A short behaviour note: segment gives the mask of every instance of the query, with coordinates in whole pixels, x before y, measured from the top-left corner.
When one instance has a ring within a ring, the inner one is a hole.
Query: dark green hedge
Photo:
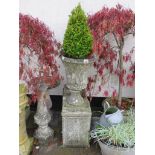
[[[78,6],[74,9],[72,11],[70,17],[69,15],[69,20],[66,31],[64,37],[63,45],[64,55],[67,57],[74,58],[79,59],[77,58],[81,59],[85,58],[89,55],[92,50],[92,42],[93,40],[92,35],[88,26],[87,19],[87,18],[83,10],[82,9],[80,4],[78,4]]]

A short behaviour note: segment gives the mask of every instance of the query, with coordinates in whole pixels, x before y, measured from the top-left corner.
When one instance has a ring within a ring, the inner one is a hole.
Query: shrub
[[[91,138],[95,138],[96,140],[100,140],[106,144],[108,145],[112,145],[120,147],[130,148],[134,147],[135,143],[135,125],[134,112],[131,110],[130,109],[127,113],[126,119],[123,123],[109,127],[100,126],[96,127],[96,129],[91,131]]]
[[[110,8],[105,6],[102,10],[100,10],[94,14],[89,16],[88,21],[91,30],[93,35],[93,50],[98,56],[98,60],[94,64],[95,69],[97,70],[97,74],[93,77],[90,77],[87,89],[89,96],[93,96],[101,92],[105,96],[111,96],[115,97],[118,96],[118,104],[121,108],[122,96],[122,90],[123,86],[131,87],[134,86],[135,75],[134,48],[134,43],[131,49],[129,47],[123,51],[126,43],[127,38],[135,35],[135,13],[130,9],[122,6],[119,4],[114,7]],[[115,74],[118,78],[119,82],[118,86],[118,90],[113,86],[109,87],[110,91],[107,91],[105,88],[106,83],[110,86],[110,76]],[[94,93],[93,89],[94,85],[98,87]],[[102,80],[101,83],[95,81],[100,78]]]
[[[20,81],[24,81],[27,85],[28,91],[28,93],[35,94],[33,95],[34,101],[36,97],[35,97],[38,93],[39,84],[43,81],[53,87],[59,82],[61,78],[59,70],[59,66],[56,60],[56,56],[58,55],[60,47],[60,43],[55,40],[54,34],[43,22],[36,18],[31,17],[33,16],[25,15],[20,13],[19,16],[19,77]]]
[[[64,36],[63,47],[64,52],[64,56],[72,58],[80,58],[82,59],[87,57],[90,53],[92,49],[92,36],[89,28],[87,22],[87,18],[83,10],[82,9],[80,3],[76,8],[72,10],[70,17],[69,15],[69,20],[66,31]]]

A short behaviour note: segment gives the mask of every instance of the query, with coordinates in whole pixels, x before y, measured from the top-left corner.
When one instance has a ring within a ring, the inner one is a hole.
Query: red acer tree
[[[19,74],[20,80],[26,82],[26,83],[28,87],[29,93],[33,94],[33,100],[36,100],[37,96],[39,92],[39,84],[42,82],[48,83],[51,87],[55,86],[60,79],[61,78],[59,72],[59,67],[56,61],[56,57],[58,54],[60,47],[60,43],[56,41],[54,37],[54,33],[50,31],[48,27],[42,22],[38,20],[38,19],[28,15],[19,14]]]
[[[108,70],[110,74],[114,74],[118,76],[119,78],[119,83],[118,94],[116,89],[113,89],[113,94],[112,92],[113,97],[118,95],[118,103],[119,107],[121,105],[122,93],[122,86],[133,86],[134,82],[135,74],[135,64],[133,58],[132,59],[134,52],[134,44],[132,50],[130,51],[125,51],[123,54],[123,50],[126,38],[130,35],[134,36],[135,26],[135,16],[134,12],[130,9],[123,8],[119,3],[116,7],[111,8],[105,7],[101,10],[94,14],[89,16],[88,22],[94,38],[93,50],[98,56],[98,60],[94,63],[94,67],[95,67],[97,71],[97,75],[93,77],[89,77],[89,81],[88,85],[87,90],[92,93],[91,90],[93,89],[94,85],[96,82],[97,77],[100,76],[103,81],[102,83],[106,82],[104,78],[105,72],[107,70]],[[103,89],[103,91],[102,89],[102,85],[100,85],[98,89],[98,91],[102,91],[104,96],[108,96],[108,91]],[[128,64],[128,69],[126,68],[124,64]]]

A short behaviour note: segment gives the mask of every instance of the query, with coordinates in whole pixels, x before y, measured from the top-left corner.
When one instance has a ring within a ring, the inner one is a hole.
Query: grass
[[[90,134],[90,136],[91,138],[96,140],[97,141],[101,141],[108,145],[112,145],[120,147],[129,148],[130,148],[134,147],[135,143],[135,116],[134,111],[130,109],[130,110],[126,112],[126,114],[125,118],[123,122],[117,125],[111,126],[112,127],[97,126],[96,129],[92,130]]]

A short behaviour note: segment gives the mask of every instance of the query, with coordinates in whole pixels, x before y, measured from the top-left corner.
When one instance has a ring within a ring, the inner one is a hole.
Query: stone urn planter
[[[88,71],[94,62],[95,60],[95,56],[90,59],[75,59],[62,56],[61,58],[65,67],[67,81],[66,86],[69,89],[70,95],[67,96],[66,100],[68,104],[75,105],[79,105],[84,104],[84,100],[82,96],[81,95],[81,91],[87,87],[88,79]]]
[[[125,148],[113,146],[109,146],[100,141],[98,141],[99,145],[101,149],[102,155],[135,155],[135,149],[133,148]]]
[[[29,138],[27,134],[26,127],[26,120],[25,116],[26,116],[25,108],[28,103],[28,99],[26,95],[26,91],[27,91],[25,86],[24,84],[20,84],[19,87],[19,154],[22,155],[29,155],[29,153],[30,153],[33,141],[33,138]]]
[[[65,68],[67,81],[66,86],[64,89],[63,99],[62,116],[62,122],[63,142],[63,146],[76,147],[85,147],[89,146],[89,134],[91,118],[91,110],[88,99],[81,96],[82,91],[87,87],[88,77],[88,71],[91,66],[95,61],[95,57],[87,58],[92,55],[93,39],[92,34],[88,25],[87,18],[84,11],[79,3],[72,11],[69,19],[66,31],[64,35],[63,45],[62,50],[62,54],[61,58]]]

